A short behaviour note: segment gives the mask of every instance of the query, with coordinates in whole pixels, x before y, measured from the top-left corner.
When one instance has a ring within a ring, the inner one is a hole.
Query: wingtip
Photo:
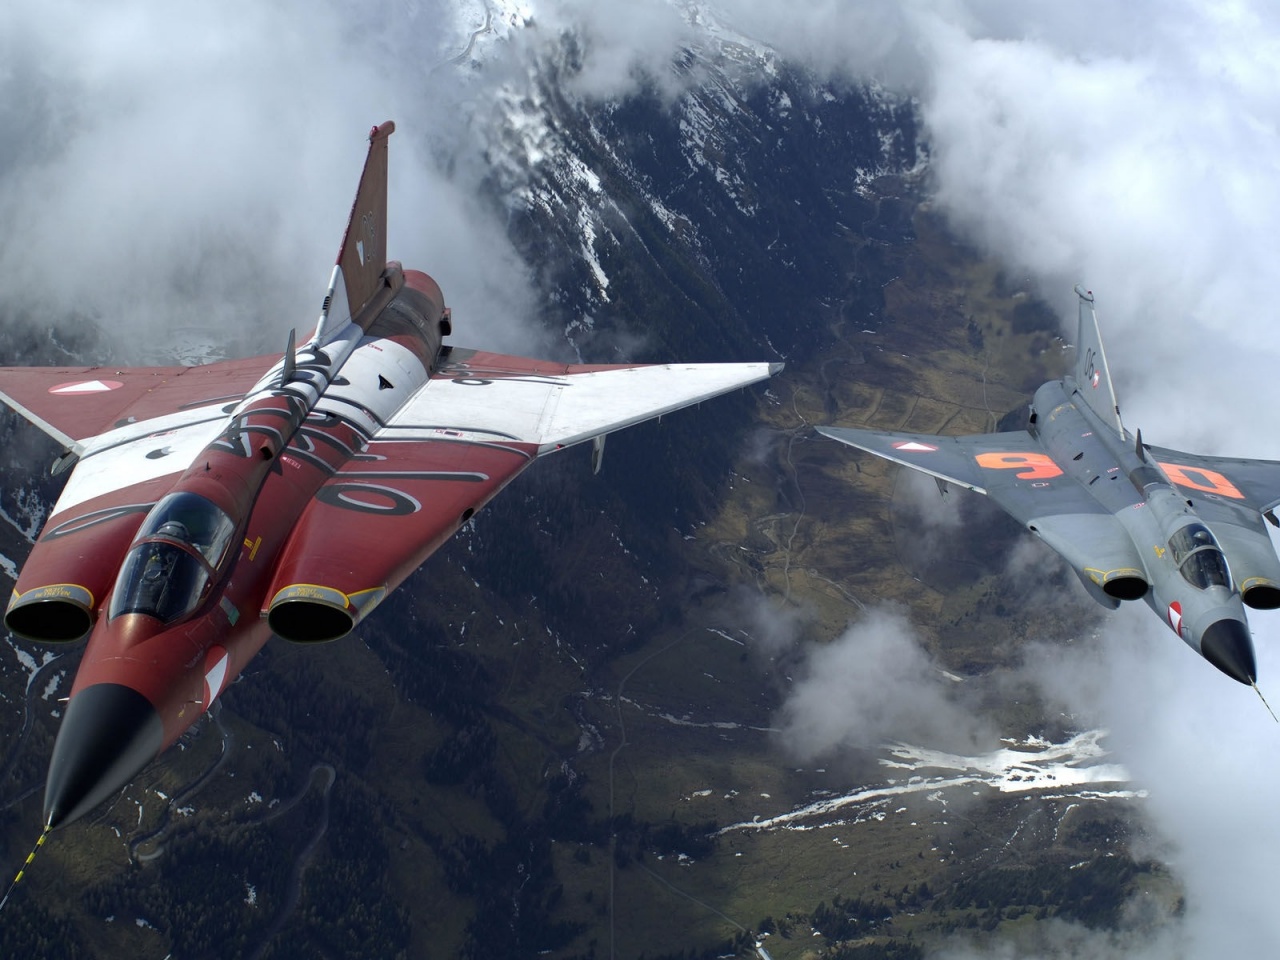
[[[393,120],[388,120],[371,128],[368,141],[372,142],[376,140],[385,138],[395,131],[395,124]]]
[[[1075,285],[1074,290],[1080,299],[1089,303],[1094,303],[1094,297],[1091,291],[1087,290],[1083,285],[1079,283]]]
[[[769,363],[768,369],[769,375],[773,376],[781,372],[785,368],[785,363],[780,362]]]

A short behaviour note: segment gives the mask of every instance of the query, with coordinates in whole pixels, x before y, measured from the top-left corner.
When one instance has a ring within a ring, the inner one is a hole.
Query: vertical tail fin
[[[382,288],[382,277],[386,269],[387,175],[388,163],[388,138],[395,129],[394,121],[387,121],[371,130],[369,137],[369,150],[313,340],[320,344],[349,319],[354,320]]]
[[[1092,293],[1077,283],[1075,291],[1079,298],[1079,322],[1075,376],[1077,392],[1097,415],[1106,423],[1113,426],[1120,437],[1124,438],[1124,430],[1099,331]]]
[[[391,120],[372,129],[369,137],[370,147],[337,262],[345,281],[347,298],[352,316],[356,316],[377,290],[386,262],[388,138],[396,127]]]

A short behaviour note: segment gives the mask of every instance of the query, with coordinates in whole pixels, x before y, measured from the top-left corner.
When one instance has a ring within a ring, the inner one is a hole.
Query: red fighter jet
[[[201,717],[272,635],[303,643],[332,641],[350,632],[413,570],[537,457],[590,439],[597,470],[605,434],[767,378],[780,364],[565,365],[444,345],[452,324],[436,281],[385,259],[388,122],[372,130],[364,171],[315,332],[307,342],[274,355],[190,367],[102,368],[0,368],[0,399],[65,446],[53,472],[76,465],[17,582],[4,619],[11,633],[36,642],[66,643],[89,637],[52,754],[44,799],[45,831],[74,821],[117,791]]]

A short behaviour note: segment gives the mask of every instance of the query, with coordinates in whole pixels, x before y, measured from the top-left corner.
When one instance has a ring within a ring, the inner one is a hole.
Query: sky
[[[44,317],[80,313],[99,319],[119,360],[188,326],[268,348],[314,323],[356,184],[370,126],[392,117],[390,255],[434,274],[454,311],[455,341],[512,350],[538,349],[533,283],[498,218],[476,202],[496,84],[520,77],[522,45],[544,43],[571,26],[589,37],[578,87],[586,95],[623,96],[643,77],[666,77],[665,66],[690,32],[683,10],[663,0],[494,0],[489,71],[451,64],[485,20],[480,0],[188,2],[180,15],[157,0],[20,0],[0,5],[0,242],[0,313]],[[1200,452],[1280,459],[1274,270],[1280,179],[1280,10],[1264,2],[972,0],[716,0],[719,18],[831,79],[871,80],[918,101],[930,149],[933,198],[959,234],[1030,279],[1073,332],[1075,281],[1093,289],[1125,422],[1153,443]],[[1185,648],[1142,607],[1103,621],[1098,637],[1066,648],[1047,644],[1031,678],[1084,723],[1106,725],[1116,754],[1150,793],[1147,807],[1164,857],[1188,890],[1188,909],[1175,932],[1183,956],[1268,955],[1280,944],[1280,914],[1271,903],[1280,832],[1272,829],[1274,798],[1280,795],[1280,733],[1251,692],[1227,680]],[[908,614],[873,612],[825,654],[835,668],[851,657],[842,642],[893,651],[912,643]],[[1280,702],[1280,613],[1254,614],[1261,688]],[[1071,934],[1058,955],[1172,955],[1155,944],[1118,950]],[[926,661],[914,661],[896,689],[911,695]],[[537,30],[514,34],[509,26],[533,17]],[[804,701],[786,708],[804,719]]]

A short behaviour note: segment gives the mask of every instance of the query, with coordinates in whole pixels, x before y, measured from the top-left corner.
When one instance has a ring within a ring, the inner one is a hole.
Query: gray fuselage
[[[1102,509],[1102,514],[1060,517],[1047,528],[1034,522],[1028,525],[1071,563],[1092,597],[1107,606],[1116,607],[1120,600],[1143,599],[1186,643],[1229,676],[1248,684],[1257,676],[1253,648],[1241,594],[1233,582],[1225,554],[1196,509],[1195,501],[1172,483],[1164,468],[1127,431],[1121,436],[1081,398],[1074,378],[1043,383],[1034,396],[1028,431],[1039,440],[1050,461],[1039,466],[1048,479],[1056,468],[1081,484]],[[1069,527],[1088,527],[1089,557],[1073,556],[1070,541],[1082,542]],[[1205,496],[1216,495],[1206,485]]]

